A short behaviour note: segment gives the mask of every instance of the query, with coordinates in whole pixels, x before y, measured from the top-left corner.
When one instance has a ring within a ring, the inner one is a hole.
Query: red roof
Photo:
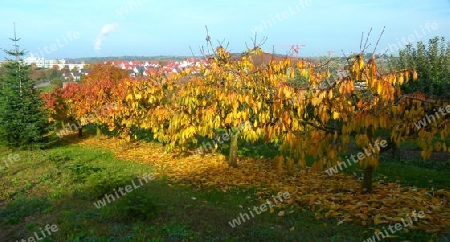
[[[148,74],[154,73],[152,74],[158,74],[158,69],[156,68],[148,68],[145,72]]]

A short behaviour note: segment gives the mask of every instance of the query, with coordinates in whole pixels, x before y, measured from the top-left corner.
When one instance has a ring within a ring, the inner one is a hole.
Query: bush
[[[56,86],[62,88],[63,84],[63,82],[62,78],[58,77],[53,78],[50,82],[51,84]]]
[[[156,214],[156,206],[149,192],[145,189],[139,188],[127,194],[119,199],[113,204],[112,203],[112,208],[117,218],[124,220],[147,220],[153,218]]]
[[[106,169],[100,172],[96,172],[92,174],[86,178],[86,185],[89,190],[95,198],[100,198],[106,194],[110,194],[114,192],[114,190],[120,187],[124,187],[131,184],[132,180],[137,178],[133,176],[124,175],[116,173]]]
[[[73,179],[73,182],[85,183],[87,177],[88,177],[93,173],[99,172],[103,170],[103,168],[93,167],[88,165],[80,164],[72,164],[67,167],[67,169],[69,169],[71,171]]]
[[[23,198],[19,198],[10,202],[4,209],[0,210],[0,224],[17,224],[24,220],[24,218],[32,216],[37,216],[35,215],[41,213],[51,206],[47,198],[39,197],[38,198],[28,199]]]
[[[400,51],[399,58],[391,58],[391,64],[393,68],[406,69],[416,69],[418,74],[418,81],[414,82],[408,82],[402,85],[402,92],[409,93],[421,92],[430,96],[435,96],[438,98],[450,99],[450,42],[446,42],[444,37],[436,37],[429,40],[428,46],[421,42],[417,43],[416,47],[408,44],[405,49]]]

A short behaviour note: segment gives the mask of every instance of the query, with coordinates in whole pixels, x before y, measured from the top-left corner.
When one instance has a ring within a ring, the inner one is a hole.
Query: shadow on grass
[[[266,212],[256,216],[232,229],[228,222],[252,208],[261,204],[255,197],[255,190],[236,189],[225,193],[215,189],[194,189],[188,186],[172,185],[164,179],[155,180],[120,197],[98,209],[93,205],[107,194],[111,195],[120,188],[128,185],[149,169],[149,165],[141,165],[114,158],[111,152],[73,146],[69,143],[40,153],[42,157],[36,160],[30,152],[30,160],[7,171],[6,176],[0,176],[1,183],[11,185],[16,191],[10,191],[6,205],[0,205],[0,241],[6,241],[27,238],[47,224],[56,224],[60,231],[45,239],[49,241],[361,241],[373,235],[374,229],[352,224],[337,225],[337,219],[316,219],[314,213],[306,209],[293,208],[291,213],[288,209],[285,216],[279,216],[275,213]],[[255,155],[259,156],[262,151],[268,157],[275,154],[274,150],[269,150],[263,145],[241,143],[242,154]],[[393,241],[408,239],[428,241],[431,235],[418,231],[411,231],[406,234],[400,234]],[[23,181],[9,182],[19,175]],[[226,145],[221,152],[227,153]]]

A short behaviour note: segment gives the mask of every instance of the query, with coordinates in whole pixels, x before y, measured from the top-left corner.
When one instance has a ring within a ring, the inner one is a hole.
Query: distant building
[[[130,77],[136,77],[136,73],[132,70],[130,70],[132,69],[128,70],[128,73]]]
[[[80,73],[71,73],[74,80],[76,81],[80,81],[82,76],[82,74]]]
[[[169,60],[160,62],[155,60],[151,61],[116,61],[112,60],[102,62],[105,64],[109,64],[117,67],[127,71],[130,77],[146,77],[152,75],[156,75],[160,74],[167,75],[178,73],[186,68],[197,66],[198,68],[201,64],[205,65],[209,64],[207,59],[189,58],[183,61],[173,61]]]
[[[28,57],[24,58],[23,62],[28,65],[32,65],[32,64],[36,65],[36,67],[40,68],[49,69],[53,68],[54,65],[63,65],[65,64],[65,60],[64,59],[50,60],[45,60],[44,58],[34,57],[32,53],[30,57]]]
[[[80,69],[79,72],[81,75],[87,75],[89,73],[89,69]]]

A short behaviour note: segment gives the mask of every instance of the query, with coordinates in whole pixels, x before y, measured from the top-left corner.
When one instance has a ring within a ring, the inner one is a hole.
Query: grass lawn
[[[318,217],[314,211],[295,206],[288,206],[285,216],[279,216],[279,210],[262,212],[232,229],[228,222],[254,207],[262,204],[257,195],[257,189],[249,188],[232,188],[225,192],[214,188],[198,188],[185,183],[173,183],[165,176],[160,176],[134,189],[126,195],[116,196],[114,201],[99,209],[94,204],[106,194],[114,194],[114,190],[131,184],[139,179],[145,174],[157,173],[159,169],[148,164],[140,164],[136,161],[116,158],[110,150],[87,147],[74,143],[64,145],[41,151],[19,151],[20,160],[0,170],[0,241],[14,241],[31,237],[47,225],[56,225],[58,230],[46,236],[42,241],[363,241],[374,234],[374,227],[348,223],[338,224],[338,219]],[[416,182],[420,185],[429,186],[428,179],[433,179],[435,184],[440,183],[448,189],[450,178],[448,171],[424,168],[409,164],[391,162],[379,171],[386,177]],[[437,242],[435,235],[417,230],[409,230],[396,233],[383,241],[428,241],[433,238]],[[0,152],[0,158],[6,157],[10,152],[4,148]],[[391,171],[391,169],[401,170],[401,173]]]
[[[38,89],[45,92],[49,92],[51,91],[57,87],[56,85],[50,84],[50,85],[42,87],[41,87]]]

